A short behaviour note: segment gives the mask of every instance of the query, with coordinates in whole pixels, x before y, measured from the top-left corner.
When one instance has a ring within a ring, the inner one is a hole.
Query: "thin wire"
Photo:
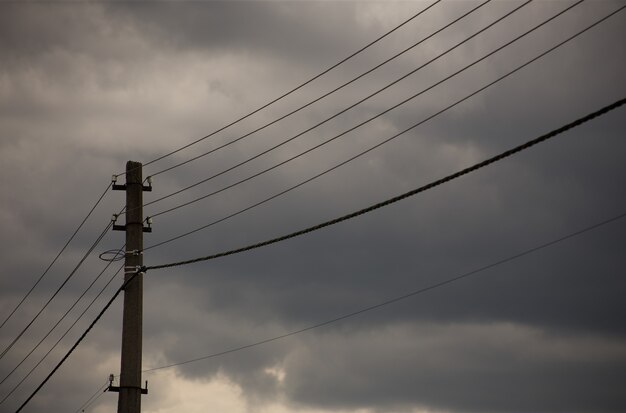
[[[45,340],[62,321],[66,318],[69,313],[78,303],[82,298],[108,268],[113,261],[109,261],[107,265],[83,292],[81,295],[48,332],[38,343],[18,364],[11,372],[0,381],[0,385],[4,383],[26,360]],[[92,301],[84,310],[78,318],[66,331],[50,350],[44,356],[26,375],[0,402],[1,405],[32,373],[69,332],[102,293],[121,269],[121,266]],[[102,239],[108,230],[113,224],[109,223],[97,241],[78,264],[65,282],[67,282],[72,275],[82,264],[87,256],[92,252]],[[55,297],[53,296],[44,307],[14,341],[6,350],[7,352],[35,320],[50,302]],[[55,294],[56,295],[64,285],[64,282],[59,288]],[[124,250],[124,244],[118,251]],[[124,211],[125,207],[120,210],[120,213]]]
[[[253,115],[275,103],[305,86],[346,62],[402,27],[442,1],[443,0],[436,0],[436,1],[393,28],[365,46],[321,72],[313,77],[258,108],[251,112],[222,127],[207,135],[168,153],[152,160],[142,166],[146,166],[161,160],[200,142],[220,132]],[[127,172],[124,172],[117,175],[122,176]]]
[[[246,345],[222,351],[208,355],[184,361],[148,369],[141,371],[144,373],[174,367],[212,358],[240,351],[272,342],[335,323],[410,298],[456,282],[528,255],[596,229],[626,217],[626,212],[553,240],[518,253],[484,266],[414,291],[387,300],[344,315],[277,336]]]
[[[113,275],[106,284],[94,298],[91,302],[83,311],[70,327],[66,331],[57,341],[54,345],[28,373],[22,379],[0,402],[0,405],[25,381],[44,360],[59,344],[62,340],[70,331],[77,323],[101,295],[119,273],[123,267],[122,265]]]
[[[89,408],[101,397],[105,394],[107,389],[106,388],[98,394],[92,401],[83,408],[83,412],[84,412]]]
[[[565,40],[556,45],[520,66],[454,103],[419,122],[360,153],[312,177],[274,195],[236,212],[225,217],[195,229],[145,248],[145,251],[182,238],[226,220],[256,207],[278,197],[320,177],[383,145],[403,134],[421,125],[479,93],[497,83],[558,48],[620,11],[626,7],[625,5],[617,10]]]
[[[16,413],[20,412],[41,389],[63,364],[71,354],[83,340],[89,332],[111,305],[120,293],[139,273],[134,273],[123,283],[93,321],[66,354],[33,392],[22,404],[16,411]]]
[[[285,235],[244,247],[207,256],[165,264],[143,267],[143,271],[181,266],[214,259],[247,251],[279,242],[309,233],[359,216],[402,200],[446,183],[494,163],[559,135],[620,107],[626,103],[626,97],[559,128],[485,160],[469,167],[420,187],[368,207],[317,225]]]
[[[356,77],[298,108],[236,139],[189,159],[185,161],[151,174],[153,177],[194,161],[217,151],[223,148],[231,145],[284,119],[308,107],[351,84],[414,48],[449,27],[490,2],[492,0],[487,0],[472,9],[424,38],[368,70]],[[167,196],[151,202],[154,203],[200,184],[214,177],[212,177],[185,188]],[[316,127],[322,124],[321,123],[315,126]],[[385,89],[381,89],[378,93]]]
[[[14,314],[24,302],[27,298],[33,291],[56,262],[71,242],[100,203],[109,190],[111,185],[109,183],[105,190],[76,229],[62,248],[53,260],[48,266],[35,283],[0,325],[0,330]]]
[[[89,304],[72,324],[56,342],[46,353],[12,389],[12,390],[8,392],[0,402],[0,404],[4,403],[19,387],[37,368],[60,343],[96,301],[119,273],[123,267],[123,264],[111,277]],[[56,327],[68,314],[76,304],[85,294],[90,287],[98,280],[113,262],[108,262],[104,269],[100,273],[88,288],[74,304],[48,333],[24,358],[3,380],[1,384],[35,351]]]
[[[514,43],[580,3],[585,0],[580,0],[561,12],[477,60],[439,81],[391,107],[332,137],[304,151],[281,162],[215,191],[151,215],[155,217],[165,214],[207,198],[244,183],[305,155],[357,129],[416,98],[438,86]],[[330,117],[280,143],[273,146],[233,166],[199,182],[168,195],[145,204],[147,206],[155,203],[224,174],[280,147],[344,113],[397,83],[440,58],[509,16],[533,0],[529,0],[469,37],[427,62],[409,72],[400,78]]]
[[[43,343],[56,328],[68,315],[86,294],[91,288],[100,278],[110,265],[109,262],[100,273],[95,277],[87,288],[83,292],[79,297],[70,307],[56,323],[47,333],[26,355],[0,382],[0,386],[16,371],[37,348]],[[0,404],[4,401],[3,399]]]
[[[32,325],[47,307],[50,303],[58,294],[61,290],[74,275],[84,262],[105,236],[108,230],[112,225],[111,221],[91,246],[78,263],[62,283],[39,311],[6,348],[2,352],[0,355],[0,359],[4,357],[24,334]]]
[[[98,388],[94,394],[77,409],[74,413],[78,413],[83,412],[100,397],[101,397],[107,387],[109,382],[107,381],[105,384]]]
[[[591,231],[618,220],[626,217],[626,212],[566,235],[551,241],[510,256],[490,264],[443,281],[408,293],[356,311],[339,316],[329,320],[281,335],[259,341],[246,345],[230,349],[184,361],[142,370],[142,373],[150,372],[169,368],[188,364],[240,351],[258,346],[282,339],[331,324],[404,300],[424,293],[472,276],[505,263],[513,261],[522,257]],[[75,412],[77,413],[86,403]],[[101,391],[102,387],[96,391]]]

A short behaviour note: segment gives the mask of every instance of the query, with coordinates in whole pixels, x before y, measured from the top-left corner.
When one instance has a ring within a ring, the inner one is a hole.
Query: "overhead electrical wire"
[[[0,358],[6,354],[29,328],[81,266],[85,260],[101,241],[104,237],[113,223],[109,223],[87,252],[53,295],[44,306],[10,344],[3,352]],[[4,403],[7,399],[34,371],[45,359],[60,343],[83,316],[89,310],[115,277],[117,272],[111,278],[72,324],[46,353],[29,371],[4,397],[0,402],[0,404]],[[91,283],[81,295],[38,343],[0,382],[2,385],[25,361],[45,340],[62,321],[67,317],[69,313],[78,303],[87,292],[109,267],[109,262],[102,271]],[[104,193],[93,207],[89,214],[83,221],[81,227],[103,197]],[[79,231],[77,230],[74,235]]]
[[[144,266],[142,271],[168,268],[206,261],[239,253],[259,248],[310,233],[323,228],[337,224],[389,205],[439,186],[518,153],[538,144],[553,138],[569,130],[618,108],[626,103],[626,97],[561,127],[492,157],[425,185],[373,205],[314,226],[272,239],[231,250],[197,258],[160,265]]]
[[[56,342],[47,352],[14,387],[0,401],[0,405],[24,382],[45,359],[59,344],[62,340],[92,306],[121,270],[123,266],[121,266],[111,277],[107,283],[102,287],[100,291],[84,309],[80,315],[76,319],[70,327],[66,329],[66,330]],[[4,383],[30,356],[50,335],[56,328],[69,314],[72,310],[92,287],[109,268],[113,261],[109,261],[106,265],[69,309],[64,314],[48,332],[22,359],[0,382],[0,385]]]
[[[353,53],[314,76],[276,98],[266,103],[249,113],[214,131],[207,135],[181,147],[149,161],[143,164],[144,167],[154,163],[181,151],[202,141],[244,120],[288,96],[326,74],[364,51],[418,17],[442,1],[443,0],[437,0],[413,15],[401,23]],[[123,176],[127,172],[122,172],[117,176]]]
[[[479,274],[485,271],[516,260],[531,254],[608,225],[626,217],[626,213],[622,213],[555,239],[501,259],[492,263],[416,290],[386,300],[331,319],[283,334],[244,345],[183,361],[150,368],[142,370],[142,374],[193,363],[234,353],[263,345],[342,321],[411,298]],[[97,393],[101,394],[106,385],[101,387],[74,413],[77,413],[87,406],[91,404],[99,397]]]
[[[183,361],[155,367],[142,370],[142,373],[150,372],[179,366],[221,356],[255,347],[302,333],[344,320],[424,293],[478,274],[487,270],[515,260],[581,235],[622,219],[626,216],[626,211],[612,217],[550,241],[528,249],[479,268],[428,286],[384,301],[319,323],[284,334],[245,345],[199,357]],[[83,405],[76,410],[76,413],[91,403],[95,396],[106,387],[106,384],[98,389]]]
[[[151,174],[153,177],[189,163],[206,156],[242,140],[257,132],[277,123],[298,112],[329,96],[369,74],[418,46],[479,9],[492,0],[486,0],[471,9],[417,42],[388,58],[382,62],[348,81],[301,106],[235,139],[189,159]],[[196,186],[208,180],[208,179],[199,182],[167,196],[151,202],[154,203]]]
[[[107,382],[96,390],[93,395],[78,408],[74,413],[78,413],[85,412],[87,408],[88,408],[94,403],[105,393],[107,388],[109,384],[108,380]]]
[[[82,312],[69,328],[65,332],[57,341],[46,353],[13,388],[5,396],[0,402],[0,405],[9,398],[19,387],[38,367],[47,357],[60,343],[78,322],[84,315],[93,305],[119,273],[122,270],[123,266],[120,266],[118,269],[111,277],[89,304]]]
[[[113,224],[110,222],[90,247],[78,263],[53,294],[44,305],[31,320],[0,354],[0,359],[2,359],[13,347],[39,317],[51,302],[58,294],[61,290],[74,275],[91,253],[99,244]]]
[[[56,365],[53,369],[31,394],[16,411],[16,413],[20,412],[41,389],[64,363],[78,346],[93,327],[100,319],[119,295],[126,287],[131,282],[132,282],[139,273],[132,273],[116,291],[96,317],[65,355]]]
[[[15,313],[37,286],[52,267],[63,253],[97,207],[108,192],[110,188],[110,184],[108,184],[106,189],[100,196],[96,202],[92,207],[88,213],[83,219],[79,225],[72,234],[68,240],[55,257],[52,261],[29,290],[3,321],[0,325],[0,330]]]
[[[463,170],[421,187],[369,207],[318,225],[277,238],[234,250],[195,259],[160,265],[142,267],[142,272],[184,265],[213,259],[246,251],[268,245],[291,238],[347,220],[425,191],[486,166],[552,138],[618,108],[626,103],[626,97],[548,133]],[[272,341],[325,325],[404,299],[445,285],[501,264],[591,230],[624,217],[626,212],[614,217],[558,239],[515,255],[490,265],[408,294],[347,315],[271,339],[264,340],[260,342],[224,352],[220,354],[237,351]],[[29,397],[20,407],[17,412],[21,411],[34,396],[56,372],[107,310],[119,294],[140,272],[131,275],[116,292],[83,334],[51,372]],[[149,371],[173,366],[174,365],[145,370]]]
[[[625,212],[611,218],[549,242],[501,260],[489,265],[410,293],[403,296],[394,298],[370,307],[313,326],[280,336],[280,338],[317,328],[377,308],[402,300],[462,279],[485,270],[563,241],[625,217]],[[17,412],[21,411],[57,371],[108,309],[119,294],[138,274],[154,269],[166,268],[219,257],[245,251],[285,239],[294,237],[297,232],[289,235],[272,240],[208,257],[168,264],[144,267],[138,272],[133,273],[116,292],[85,331],[55,367],[18,409]],[[549,139],[626,104],[626,97],[614,103],[540,137],[529,141],[524,144],[486,160],[472,167],[475,170]],[[304,233],[340,222],[392,203],[441,184],[440,180],[427,185],[399,196],[353,213],[299,232]],[[279,339],[273,338],[225,352],[219,354],[237,351]],[[468,173],[468,168],[446,178],[446,182],[464,174]],[[151,371],[173,366],[173,365],[144,370]]]
[[[88,251],[78,263],[62,284],[44,306],[18,335],[13,341],[3,352],[0,358],[8,352],[28,329],[56,296],[69,280],[78,270],[104,237],[108,231],[114,224],[110,221],[108,224]],[[4,383],[26,360],[45,340],[53,331],[68,315],[84,296],[88,291],[98,280],[111,264],[109,262],[100,273],[74,302],[71,306],[38,343],[0,382],[0,385]],[[43,357],[45,358],[59,343],[76,323],[77,319],[62,336],[48,353]],[[9,394],[13,392],[32,372],[43,360],[42,358],[36,365],[16,387]],[[93,300],[79,317],[79,320],[85,312],[93,305]],[[8,398],[8,394],[4,399],[0,400],[0,405]],[[127,207],[123,207],[120,211],[121,214]],[[102,289],[95,298],[97,299],[102,292]],[[114,275],[104,288],[111,282]]]
[[[528,0],[511,11],[459,43],[402,76],[392,82],[325,119],[287,139],[263,151],[209,177],[167,195],[158,198],[143,205],[148,206],[166,199],[202,184],[220,176],[254,160],[286,144],[336,118],[346,112],[386,90],[444,56],[512,14],[532,1]],[[277,165],[236,183],[221,190],[195,199],[179,206],[180,207],[188,205],[223,191],[269,171],[281,165],[299,157],[358,128],[422,94],[426,90],[412,96],[404,101],[340,134],[335,136],[303,153]],[[461,19],[487,3],[485,2],[479,5],[451,23],[442,28],[415,44],[416,45],[431,37],[445,28]],[[264,128],[264,126],[228,143],[233,143],[250,135]],[[178,208],[174,208],[151,215],[154,217]],[[207,155],[213,151],[202,153],[194,159]],[[217,150],[227,145],[223,145],[214,149]]]
[[[529,1],[523,4],[523,5],[528,4],[530,0]],[[485,2],[486,3],[482,3],[479,7],[487,3]],[[159,215],[165,212],[162,212],[157,215]],[[11,347],[14,343],[13,343],[9,346]],[[19,338],[19,337],[22,335],[18,336],[18,340]],[[3,354],[4,354],[7,352],[5,351]],[[475,7],[474,11],[476,9]],[[483,29],[484,30],[487,28]],[[168,212],[170,211],[165,211]],[[515,10],[517,10],[516,8]],[[490,27],[489,25],[488,27]],[[520,5],[520,7],[521,7],[521,6]],[[472,9],[472,11],[473,11],[473,10]],[[509,14],[510,14],[510,13],[509,12]],[[506,16],[505,15],[505,17],[506,17]],[[498,21],[499,21],[499,20],[498,19]],[[494,22],[494,24],[495,24],[495,23]],[[480,33],[480,32],[479,31],[479,33]],[[478,33],[477,32],[477,34],[478,34]],[[473,36],[472,35],[472,37],[473,37]],[[470,36],[470,38],[471,38],[471,37]],[[407,76],[408,76],[408,75],[407,74]],[[34,320],[33,319],[33,321],[34,321]],[[31,323],[32,323],[32,322],[31,321]],[[29,325],[30,327],[30,324]],[[28,326],[27,327],[28,329]],[[22,333],[23,335],[23,332]],[[29,352],[29,354],[30,354],[30,353]],[[21,364],[21,363],[20,362],[20,364]],[[6,378],[5,377],[5,379],[6,379]]]
[[[528,61],[461,99],[451,104],[430,116],[400,132],[338,164],[308,179],[286,189],[278,193],[227,216],[192,230],[144,248],[144,250],[152,249],[187,236],[207,228],[231,218],[256,207],[285,194],[344,165],[373,150],[379,147],[409,131],[427,122],[477,94],[494,85],[532,63],[536,61],[560,47],[599,24],[624,9],[625,5],[601,19],[581,30],[568,38]]]
[[[93,327],[127,284],[133,280],[136,275],[135,273],[120,287],[91,324],[74,345],[46,378],[20,407],[17,411],[21,411],[34,396],[56,372],[60,367]],[[626,103],[626,99],[622,99],[617,102],[578,120],[576,125],[570,124],[551,132],[555,134],[559,134],[566,130],[588,121],[590,116],[596,117],[604,114]],[[382,202],[373,206],[342,217],[319,225],[318,226],[309,228],[309,230],[315,230],[311,228],[317,229],[352,218],[353,217],[369,211],[384,206]],[[603,21],[620,11],[626,6],[623,6],[609,15],[583,30],[583,31],[554,47],[548,51],[537,57],[533,61],[546,54],[550,51],[570,40],[578,35]],[[230,252],[222,253],[220,256],[235,254],[234,251],[241,252],[254,248],[257,248],[264,245],[268,245],[271,243],[278,242],[276,237],[274,240],[267,241],[263,243],[255,244],[252,246],[241,248],[237,250],[233,250]],[[161,266],[144,267],[144,270],[162,268],[177,265],[182,265],[188,262],[179,262],[177,263],[166,264]],[[411,196],[407,193],[383,202],[387,205],[393,202],[397,202],[398,198]],[[471,168],[483,167],[489,163],[496,162],[491,157],[489,160],[483,161],[483,163],[475,165]],[[609,222],[614,221],[626,215],[626,214],[622,214],[603,223],[596,224],[595,228]],[[583,229],[574,234],[573,233],[563,239],[568,238],[591,229]],[[279,238],[285,239],[293,237],[295,233]],[[466,169],[457,173],[456,175],[469,173]],[[452,175],[447,177],[447,180],[455,179],[457,176]],[[202,260],[217,258],[217,256],[213,256],[212,258],[208,257],[202,257]],[[541,139],[545,140],[550,138],[551,136],[544,135]],[[421,191],[427,190],[422,187],[414,191]],[[429,289],[438,288],[434,286],[430,286]],[[519,66],[515,71],[519,70],[523,66]],[[557,240],[549,244],[551,245],[559,241]],[[529,141],[525,145],[529,144],[533,141]],[[543,247],[538,247],[533,250],[536,250]],[[522,150],[518,147],[513,149]],[[192,261],[197,262],[198,258]],[[454,282],[449,280],[446,283]],[[530,63],[528,61],[524,66]],[[498,156],[504,156],[505,153]],[[345,315],[342,319],[347,318]],[[251,347],[249,345],[245,348]],[[324,325],[328,324],[327,321]],[[441,183],[437,183],[439,186]],[[465,98],[466,100],[469,96]],[[481,164],[485,165],[479,166]],[[539,143],[537,142],[532,144]]]
[[[281,162],[220,189],[167,209],[151,214],[152,218],[165,214],[207,198],[246,182],[303,156],[355,130],[424,94],[507,47],[584,1],[580,0],[556,15],[533,28],[452,74],[383,111],[304,151]],[[387,85],[326,119],[271,147],[224,170],[198,182],[167,195],[149,202],[143,205],[148,206],[168,198],[227,173],[288,143],[333,119],[380,93],[442,57],[511,15],[532,1],[528,0],[464,40]]]
[[[277,336],[241,346],[200,357],[184,361],[142,370],[143,373],[150,372],[187,364],[221,356],[251,348],[289,337],[338,322],[410,298],[478,274],[501,265],[515,260],[583,234],[617,221],[626,217],[626,212],[623,213],[547,242],[499,260],[492,263],[456,276],[387,300],[334,318]]]

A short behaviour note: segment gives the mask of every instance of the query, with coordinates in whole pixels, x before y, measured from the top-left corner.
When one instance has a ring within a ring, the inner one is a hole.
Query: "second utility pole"
[[[123,323],[120,384],[118,388],[109,387],[112,391],[119,391],[118,406],[118,413],[141,413],[141,395],[148,390],[141,387],[142,353],[142,317],[143,273],[138,271],[143,265],[143,190],[151,190],[150,186],[144,188],[142,178],[142,164],[138,162],[128,161],[126,165],[126,185],[114,185],[114,189],[126,189],[126,222],[124,227],[115,229],[125,229],[126,235],[125,269],[124,282],[130,281],[124,291]]]

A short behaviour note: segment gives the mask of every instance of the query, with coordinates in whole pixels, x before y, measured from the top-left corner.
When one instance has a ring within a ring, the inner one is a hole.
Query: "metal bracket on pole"
[[[142,268],[141,266],[125,266],[124,269],[124,273],[127,274],[133,274],[140,273]]]
[[[124,191],[128,188],[126,184],[116,184],[118,175],[112,175],[112,190],[119,190]],[[152,178],[151,176],[147,178],[148,185],[143,185],[142,183],[142,190],[145,192],[151,192],[152,190]]]
[[[119,214],[113,214],[111,220],[113,224],[112,226],[112,230],[115,231],[124,231],[126,230],[126,226],[124,225],[118,225],[116,224]]]
[[[148,176],[146,179],[148,185],[142,185],[142,187],[143,191],[147,192],[151,192],[152,190],[152,176]]]
[[[138,387],[134,386],[113,386],[113,375],[112,373],[109,377],[109,386],[104,391],[117,392],[119,393],[122,388],[138,388],[141,390],[141,394],[148,394],[148,382],[146,379],[145,384],[145,388]]]
[[[112,190],[126,190],[126,185],[124,184],[120,185],[116,183],[117,181],[117,175],[112,175],[112,180],[111,178],[112,184]]]
[[[147,224],[148,225],[143,227],[143,232],[146,232],[151,233],[152,231],[152,230],[151,226],[153,222],[152,217],[147,217],[146,221],[145,221]]]
[[[112,229],[114,231],[126,231],[126,225],[117,225],[116,222],[119,215],[120,214],[113,214],[112,221],[113,222]],[[142,227],[142,232],[146,233],[151,233],[152,231],[151,224],[152,226],[152,218],[148,217],[146,221],[148,225]]]
[[[116,184],[118,175],[112,175],[112,190],[120,190],[124,191],[128,188],[126,184]],[[143,185],[142,183],[142,190],[145,192],[151,192],[152,190],[152,178],[151,176],[147,178],[148,185]]]

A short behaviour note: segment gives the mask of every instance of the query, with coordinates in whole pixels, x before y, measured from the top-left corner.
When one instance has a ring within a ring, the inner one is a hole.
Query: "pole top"
[[[135,183],[139,182],[140,184],[142,181],[142,163],[128,160],[126,164],[126,169],[127,183],[131,182]]]
[[[140,162],[130,160],[128,161],[127,162],[126,167],[127,171],[132,168],[132,169],[140,167],[142,167],[142,163]]]

